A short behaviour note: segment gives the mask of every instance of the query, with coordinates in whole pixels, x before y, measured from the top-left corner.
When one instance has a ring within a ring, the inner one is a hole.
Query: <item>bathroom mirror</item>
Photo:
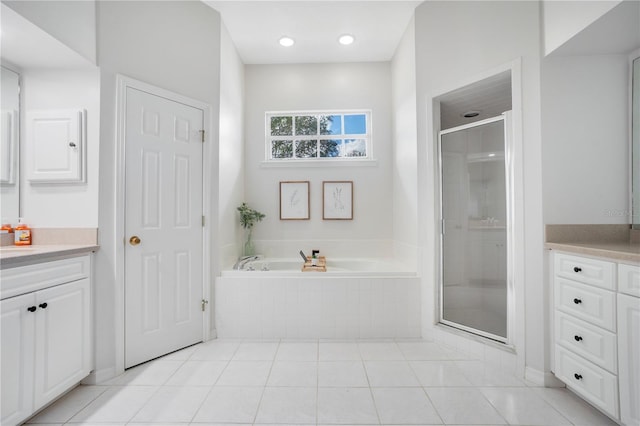
[[[633,229],[640,229],[640,56],[632,62],[632,154],[632,216],[631,220]]]
[[[20,127],[19,123],[20,117],[20,75],[16,72],[3,65],[1,69],[1,86],[0,141],[0,184],[1,204],[0,213],[2,222],[14,223],[20,215],[20,205],[19,150]]]

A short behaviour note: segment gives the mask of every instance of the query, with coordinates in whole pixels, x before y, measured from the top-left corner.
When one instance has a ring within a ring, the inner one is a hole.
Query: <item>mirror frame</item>
[[[12,188],[15,188],[17,198],[16,203],[17,211],[6,214],[2,212],[1,217],[2,221],[8,220],[13,223],[21,216],[21,204],[22,199],[21,190],[21,140],[22,134],[21,130],[22,124],[22,74],[19,68],[3,60],[0,64],[3,73],[6,71],[17,75],[17,115],[14,122],[15,128],[15,135],[11,149],[13,172],[13,182],[4,182],[0,183],[2,187],[3,205],[6,201],[6,197],[11,195],[4,193]],[[2,129],[3,132],[7,129]]]
[[[630,76],[631,98],[631,118],[630,122],[631,128],[631,198],[630,203],[631,207],[630,216],[630,221],[633,229],[640,229],[640,51],[636,51],[630,57]]]

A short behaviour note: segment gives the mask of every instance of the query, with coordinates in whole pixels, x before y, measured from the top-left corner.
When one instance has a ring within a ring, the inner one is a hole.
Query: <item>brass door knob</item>
[[[137,236],[132,236],[129,241],[131,245],[135,246],[139,244],[140,244],[141,241],[139,237]]]

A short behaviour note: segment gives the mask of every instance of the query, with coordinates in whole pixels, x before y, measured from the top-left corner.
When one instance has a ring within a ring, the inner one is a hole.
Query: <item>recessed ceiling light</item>
[[[479,116],[481,112],[479,111],[471,110],[473,111],[468,111],[461,114],[462,117],[467,118],[473,118]]]
[[[279,39],[279,43],[281,46],[288,47],[292,46],[296,43],[295,42],[292,38],[285,36],[284,36]]]
[[[338,40],[340,44],[344,45],[348,45],[352,44],[355,40],[355,37],[349,34],[343,34],[345,35],[341,35]]]

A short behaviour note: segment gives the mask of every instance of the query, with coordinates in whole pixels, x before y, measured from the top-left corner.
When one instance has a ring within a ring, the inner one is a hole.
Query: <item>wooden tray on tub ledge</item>
[[[311,258],[307,257],[307,261],[303,264],[302,268],[302,272],[325,272],[327,271],[326,264],[326,260],[325,256],[319,256],[317,260],[317,265],[312,265]]]

